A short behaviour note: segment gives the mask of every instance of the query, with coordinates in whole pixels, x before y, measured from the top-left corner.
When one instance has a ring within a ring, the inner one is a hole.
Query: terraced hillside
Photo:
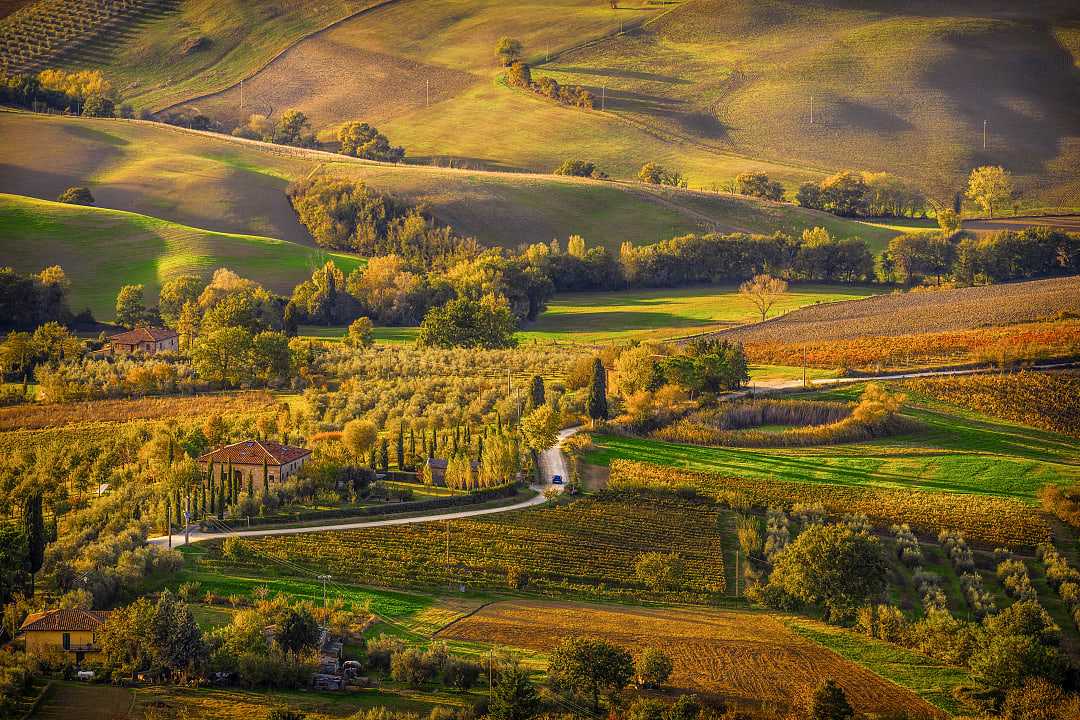
[[[217,268],[228,267],[267,286],[274,291],[287,294],[316,267],[330,257],[347,273],[363,262],[354,256],[322,253],[319,249],[265,237],[213,232],[128,212],[62,204],[0,193],[0,254],[4,262],[23,272],[36,272],[49,265],[61,264],[71,282],[71,305],[77,311],[88,306],[99,319],[112,318],[118,289],[125,284],[144,283],[148,300],[157,297],[161,282],[178,275],[192,272],[207,277]]]
[[[290,180],[315,172],[356,177],[405,200],[425,203],[437,219],[488,244],[515,247],[524,242],[546,242],[578,232],[589,242],[617,249],[621,242],[649,243],[681,233],[709,230],[785,231],[797,233],[807,226],[826,225],[834,235],[863,237],[879,248],[896,232],[785,205],[752,201],[721,194],[662,190],[636,183],[622,184],[553,176],[465,171],[414,165],[386,165],[244,141],[146,122],[80,119],[0,112],[0,142],[6,153],[0,160],[0,191],[54,200],[68,185],[89,185],[99,206],[127,210],[207,230],[273,237],[300,243],[312,242],[283,194]]]

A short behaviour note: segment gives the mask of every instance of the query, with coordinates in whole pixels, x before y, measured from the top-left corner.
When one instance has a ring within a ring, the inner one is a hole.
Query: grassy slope
[[[52,199],[72,184],[89,184],[99,206],[128,210],[211,230],[269,236],[297,242],[311,242],[283,193],[289,181],[315,171],[362,178],[373,187],[428,206],[438,219],[486,243],[515,247],[524,242],[545,242],[574,233],[582,234],[590,244],[604,244],[614,249],[624,240],[645,244],[680,233],[710,229],[799,232],[803,227],[829,222],[835,234],[865,237],[878,247],[894,232],[805,211],[717,195],[654,190],[635,184],[621,184],[548,176],[476,172],[410,165],[395,166],[344,160],[327,162],[325,156],[296,156],[269,145],[238,143],[225,138],[148,123],[67,118],[0,111],[0,143],[7,152],[0,160],[0,191]]]
[[[926,657],[892,644],[863,636],[851,631],[807,620],[792,620],[786,623],[794,632],[831,650],[845,659],[867,668],[877,674],[910,690],[937,707],[950,713],[957,713],[962,709],[952,693],[955,688],[972,683],[967,673],[961,669],[943,665]]]
[[[714,448],[604,435],[597,438],[598,449],[589,454],[590,463],[607,465],[611,460],[621,458],[725,474],[803,482],[873,486],[995,495],[1033,502],[1036,491],[1047,483],[1066,483],[1080,480],[1080,441],[967,412],[919,409],[909,409],[909,414],[927,424],[924,432],[863,443],[789,449]],[[825,397],[849,396],[854,390],[844,393],[823,393]]]
[[[122,37],[108,36],[105,41],[84,48],[66,58],[66,64],[72,68],[99,67],[128,100],[140,107],[159,108],[190,97],[222,89],[238,81],[304,36],[378,1],[308,0],[302,3],[283,3],[276,0],[184,0],[173,9],[141,22]]]
[[[519,335],[524,340],[551,340],[593,343],[602,343],[617,340],[672,337],[710,330],[721,326],[755,321],[759,317],[752,304],[738,293],[737,288],[719,286],[601,293],[587,293],[560,295],[550,302],[548,310]],[[875,293],[872,289],[837,286],[794,286],[770,312],[770,316],[779,315],[809,304],[860,298]]]
[[[184,273],[196,273],[208,277],[218,267],[228,267],[281,293],[287,293],[329,256],[347,273],[363,262],[355,256],[324,253],[318,249],[264,237],[213,232],[185,226],[134,213],[70,205],[0,193],[0,253],[17,269],[28,273],[53,264],[61,264],[72,283],[71,305],[77,309],[89,306],[98,318],[112,317],[116,294],[122,284],[144,283],[148,300],[153,303],[163,280]]]
[[[594,159],[615,176],[628,177],[650,158],[682,169],[694,187],[710,188],[747,169],[761,169],[789,184],[841,167],[889,170],[917,179],[939,195],[951,196],[974,164],[1002,163],[1018,174],[1025,206],[1078,207],[1080,187],[1075,170],[1080,153],[1080,84],[1075,64],[1080,46],[1076,10],[1065,0],[1043,0],[1020,9],[1011,4],[964,1],[945,8],[927,1],[863,8],[841,0],[827,0],[809,5],[791,0],[697,0],[656,9],[625,6],[617,12],[582,0],[508,5],[491,0],[438,4],[404,0],[355,18],[298,45],[247,83],[249,103],[277,109],[294,106],[308,110],[332,139],[333,125],[352,118],[375,120],[414,155],[486,167],[549,169],[568,156]],[[490,48],[503,34],[521,38],[537,75],[549,74],[565,84],[579,84],[606,98],[603,113],[575,110],[498,84]],[[241,116],[237,87],[194,104],[201,110],[233,122]],[[559,55],[559,51],[608,34],[622,25],[629,31]],[[980,137],[983,119],[991,123],[990,143],[983,152]],[[815,96],[815,123],[809,124],[809,95]],[[1040,68],[1038,82],[1031,82],[1029,68]]]
[[[607,85],[608,110],[662,133],[788,163],[893,171],[916,179],[946,198],[962,186],[968,169],[979,164],[1002,164],[1019,174],[1027,205],[1080,206],[1080,181],[1075,170],[1080,151],[1080,76],[1076,69],[1078,42],[1076,5],[1065,0],[1047,0],[1025,4],[965,0],[944,6],[927,0],[864,5],[838,0],[803,3],[792,0],[703,0],[685,4],[639,33],[631,34],[564,55],[533,73],[550,73],[560,81],[596,88]],[[983,119],[990,122],[990,139],[985,152],[980,145]],[[809,98],[814,95],[814,124],[809,123]],[[1041,68],[1034,80],[1030,68]]]

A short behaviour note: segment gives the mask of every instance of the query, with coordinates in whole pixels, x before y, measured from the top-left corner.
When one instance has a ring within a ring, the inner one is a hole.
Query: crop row
[[[815,339],[795,342],[783,341],[747,342],[745,348],[748,358],[755,363],[826,368],[877,369],[947,362],[1010,362],[1069,356],[1080,353],[1080,321],[1066,320],[970,330],[884,336],[867,336],[850,339]]]
[[[267,557],[313,569],[329,569],[338,579],[367,584],[414,587],[440,587],[464,585],[474,589],[529,589],[552,594],[574,593],[613,597],[661,597],[702,602],[726,589],[720,530],[721,512],[714,506],[673,499],[660,500],[584,499],[569,504],[465,520],[242,540],[243,554],[254,560]],[[679,555],[683,572],[668,592],[650,593],[634,569],[640,556],[653,551]]]
[[[942,528],[956,528],[973,540],[989,544],[1011,546],[1031,546],[1050,539],[1050,528],[1038,510],[1015,500],[957,493],[936,493],[913,490],[794,482],[725,476],[719,474],[685,470],[625,460],[615,460],[611,462],[609,486],[612,490],[653,490],[668,491],[691,490],[714,497],[733,506],[765,507],[820,502],[829,513],[862,513],[877,525],[906,524],[925,533],[933,533]]]
[[[1080,437],[1080,374],[1073,372],[1020,372],[1011,374],[976,375],[911,379],[901,383],[905,390],[992,416],[1025,424],[1051,431]]]
[[[137,15],[162,4],[160,0],[39,0],[20,9],[0,22],[0,51],[11,66],[8,71],[22,70],[22,65],[43,62],[51,56],[70,49],[73,44],[93,37],[105,29],[125,22]]]

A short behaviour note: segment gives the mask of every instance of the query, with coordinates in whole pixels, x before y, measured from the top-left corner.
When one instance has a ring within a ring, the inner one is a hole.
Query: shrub
[[[66,189],[57,199],[58,202],[70,204],[85,205],[93,205],[96,201],[87,187],[79,186],[73,186]]]
[[[434,669],[425,654],[416,648],[407,648],[393,654],[391,658],[391,674],[394,681],[406,683],[410,688],[418,688],[431,680],[434,674]]]
[[[609,176],[598,168],[595,163],[589,161],[577,160],[567,160],[554,170],[554,174],[558,175],[582,177],[590,177],[596,179],[608,179]]]

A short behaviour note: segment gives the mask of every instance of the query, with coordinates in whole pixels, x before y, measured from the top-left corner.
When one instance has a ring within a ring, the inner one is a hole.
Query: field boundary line
[[[918,700],[936,711],[938,717],[952,717],[951,713],[939,707],[920,695],[917,691],[879,673],[867,665],[847,658],[823,644],[799,631],[801,624],[808,622],[808,618],[795,616],[781,621],[792,633],[803,640],[812,644],[824,652],[832,654],[842,662],[856,666],[916,697]],[[907,651],[918,655],[922,654],[907,648],[902,648]],[[847,631],[846,627],[841,629]]]
[[[240,79],[229,84],[217,90],[200,94],[184,100],[177,101],[154,110],[154,112],[165,112],[186,104],[192,104],[229,90],[243,81],[248,80],[265,70],[286,53],[300,44],[355,18],[398,2],[400,0],[377,0],[377,1],[326,25],[301,36],[280,50],[264,63]]]
[[[489,606],[501,601],[501,599],[490,600],[467,612],[445,624],[432,632],[431,637],[433,638],[440,633],[450,628],[459,622],[467,619]]]

